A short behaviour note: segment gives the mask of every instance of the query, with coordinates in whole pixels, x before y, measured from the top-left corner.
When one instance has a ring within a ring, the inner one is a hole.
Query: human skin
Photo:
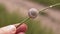
[[[16,27],[18,25],[10,25],[0,28],[0,34],[16,34],[17,31],[17,34],[25,34],[25,33],[27,29],[27,26],[24,22],[23,24],[19,26],[18,31]]]

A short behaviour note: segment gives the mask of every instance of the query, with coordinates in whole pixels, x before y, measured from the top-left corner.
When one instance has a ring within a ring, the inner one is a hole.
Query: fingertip
[[[17,28],[16,33],[22,32],[26,32],[28,28],[28,26],[24,23],[22,24]]]

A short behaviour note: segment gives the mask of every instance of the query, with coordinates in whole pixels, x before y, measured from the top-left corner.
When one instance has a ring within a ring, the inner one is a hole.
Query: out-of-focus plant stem
[[[44,8],[41,10],[38,11],[44,11],[50,8],[60,5],[60,3],[56,3],[56,4],[48,6],[49,7]]]

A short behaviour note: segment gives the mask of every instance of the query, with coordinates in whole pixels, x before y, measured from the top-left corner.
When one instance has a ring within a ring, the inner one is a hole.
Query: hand
[[[11,25],[4,27],[0,28],[0,34],[14,34],[18,31],[16,31],[17,29],[16,28],[17,24],[13,25]],[[26,24],[22,24],[19,28],[20,28],[20,32],[18,34],[25,34],[26,29],[27,31],[27,25]],[[23,30],[25,32],[21,32]]]

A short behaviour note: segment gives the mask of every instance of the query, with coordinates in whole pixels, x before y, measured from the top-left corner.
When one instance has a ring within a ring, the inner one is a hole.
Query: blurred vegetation
[[[58,3],[60,3],[60,0],[32,0],[38,3],[43,4],[48,6]],[[55,6],[54,8],[59,8],[60,10],[60,4],[59,6]]]
[[[41,12],[40,10],[39,15],[45,16],[49,16],[48,15],[46,12],[42,11]]]
[[[1,4],[0,5],[0,27],[5,26],[11,24],[18,23],[24,19],[21,15],[20,17],[20,13],[19,16],[17,12],[9,13],[6,9],[5,5]]]
[[[12,14],[7,11],[5,6],[2,4],[0,4],[0,27],[12,24],[19,23],[28,17],[23,17],[19,14],[17,12],[13,12]],[[53,34],[53,30],[50,28],[44,27],[43,29],[40,22],[35,20],[29,19],[29,20],[25,22],[28,26],[28,30],[27,30],[26,34]]]

